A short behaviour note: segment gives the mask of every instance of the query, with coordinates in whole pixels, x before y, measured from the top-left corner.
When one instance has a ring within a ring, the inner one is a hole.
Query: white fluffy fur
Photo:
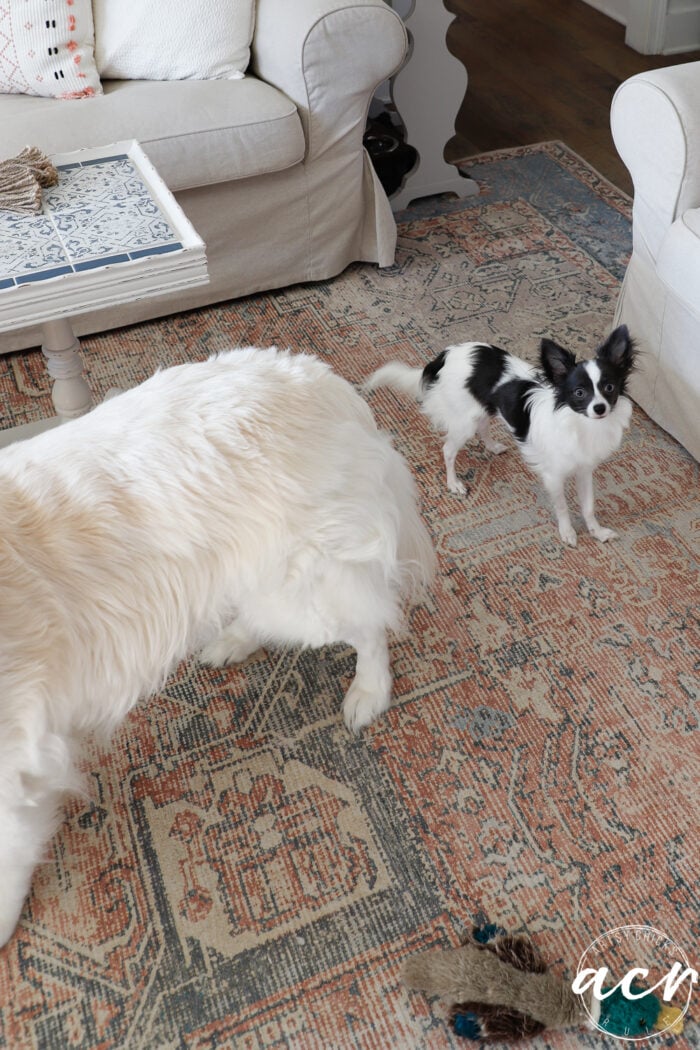
[[[433,550],[417,510],[414,483],[402,458],[377,429],[369,409],[352,387],[314,357],[249,348],[160,372],[144,384],[97,407],[88,415],[0,454],[0,888],[0,945],[12,935],[36,865],[56,824],[61,794],[77,786],[72,756],[79,735],[92,729],[110,733],[139,699],[159,688],[175,662],[204,645],[204,659],[217,663],[241,659],[265,642],[315,646],[344,641],[357,649],[356,675],[343,702],[345,722],[355,731],[369,723],[389,706],[391,687],[386,631],[400,625],[402,599],[413,584],[426,585],[433,571]]]
[[[512,379],[538,380],[540,386],[530,395],[531,423],[526,440],[517,444],[524,461],[540,478],[552,502],[561,538],[567,545],[576,546],[576,534],[570,519],[565,493],[566,480],[575,475],[582,513],[588,530],[603,543],[616,535],[613,531],[600,525],[594,514],[593,470],[620,446],[624,430],[630,425],[632,403],[622,395],[604,418],[595,418],[592,410],[586,415],[575,412],[566,405],[555,410],[554,388],[542,381],[540,372],[523,359],[509,354],[506,369],[498,385]],[[392,361],[371,375],[364,385],[368,391],[385,386],[408,393],[419,402],[422,411],[445,437],[443,449],[449,491],[463,495],[467,491],[456,475],[455,464],[457,454],[475,435],[481,438],[487,450],[498,454],[507,447],[493,440],[490,433],[489,418],[484,408],[469,392],[466,383],[473,370],[472,351],[483,344],[469,342],[447,348],[444,364],[435,382],[424,391],[422,384],[423,369]],[[601,374],[596,362],[587,362],[586,367],[594,382]]]

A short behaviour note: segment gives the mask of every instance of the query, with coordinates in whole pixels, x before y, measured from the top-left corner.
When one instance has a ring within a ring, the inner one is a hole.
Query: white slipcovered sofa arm
[[[401,18],[382,0],[257,0],[256,24],[252,45],[252,70],[260,78],[278,88],[294,101],[299,111],[307,141],[307,160],[313,161],[317,151],[327,149],[355,127],[363,135],[368,107],[375,88],[401,66],[407,51],[407,35]]]
[[[616,148],[630,174],[634,187],[634,214],[633,225],[635,248],[643,250],[655,260],[664,237],[672,223],[686,210],[700,205],[700,61],[637,74],[621,84],[614,96],[611,109],[611,129]]]

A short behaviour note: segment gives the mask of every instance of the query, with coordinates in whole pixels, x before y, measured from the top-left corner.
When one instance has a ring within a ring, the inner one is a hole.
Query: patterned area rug
[[[318,652],[260,651],[239,667],[217,672],[183,662],[161,693],[135,710],[108,752],[88,745],[84,762],[93,795],[71,803],[49,859],[38,874],[18,932],[0,956],[0,1044],[14,1048],[167,1050],[204,1048],[374,1050],[465,1046],[446,1027],[446,1004],[406,991],[399,978],[402,961],[418,948],[455,945],[464,927],[486,917],[533,936],[555,972],[572,975],[581,952],[596,936],[621,924],[653,924],[692,954],[700,941],[698,846],[697,600],[698,466],[638,409],[622,450],[598,471],[599,516],[620,538],[603,546],[583,534],[575,551],[561,546],[543,494],[513,450],[494,458],[475,445],[457,463],[470,491],[465,499],[446,492],[439,441],[413,406],[382,390],[371,404],[414,470],[441,566],[434,593],[393,646],[395,706],[358,739],[344,730],[339,709],[353,670],[354,652],[338,647]],[[280,345],[318,353],[354,382],[391,357],[424,363],[451,340],[488,339],[528,356],[544,334],[587,355],[610,329],[615,298],[630,247],[630,201],[560,143],[550,143],[473,158],[468,169],[482,189],[477,199],[425,202],[403,215],[396,264],[388,271],[357,264],[333,281],[258,296],[83,341],[94,391],[138,382],[154,370],[239,344]],[[0,359],[0,403],[6,425],[51,413],[44,366],[36,353]],[[598,1045],[603,1037],[577,1033],[536,1039],[535,1048]],[[699,1045],[692,1021],[673,1047]]]

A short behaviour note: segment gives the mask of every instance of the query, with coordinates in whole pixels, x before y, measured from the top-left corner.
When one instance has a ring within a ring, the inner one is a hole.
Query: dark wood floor
[[[468,76],[467,92],[455,120],[456,134],[446,148],[446,158],[452,161],[480,152],[556,139],[564,142],[619,187],[631,194],[631,181],[616,152],[609,129],[610,104],[616,87],[626,78],[640,71],[700,59],[700,52],[669,56],[641,55],[624,44],[625,28],[580,0],[447,0],[446,7],[458,16],[448,31],[448,47],[464,63]]]

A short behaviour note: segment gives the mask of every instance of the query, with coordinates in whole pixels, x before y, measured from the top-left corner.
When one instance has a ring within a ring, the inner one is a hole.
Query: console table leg
[[[418,151],[418,163],[406,176],[403,186],[391,197],[391,204],[394,211],[406,208],[413,199],[445,192],[453,192],[462,197],[479,194],[479,187],[474,181],[461,175],[456,166],[444,161],[444,147],[454,133],[454,116],[465,95],[467,72],[462,63],[451,54],[446,45],[447,30],[454,19],[454,13],[447,10],[441,0],[391,0],[393,8],[409,8],[403,16],[412,47],[405,65],[392,79],[392,99],[406,130],[406,141]]]
[[[49,374],[54,380],[52,399],[57,414],[62,421],[75,418],[88,412],[92,406],[92,398],[89,386],[83,376],[83,364],[80,354],[80,344],[74,333],[69,320],[62,319],[44,323],[42,352],[46,359]]]

